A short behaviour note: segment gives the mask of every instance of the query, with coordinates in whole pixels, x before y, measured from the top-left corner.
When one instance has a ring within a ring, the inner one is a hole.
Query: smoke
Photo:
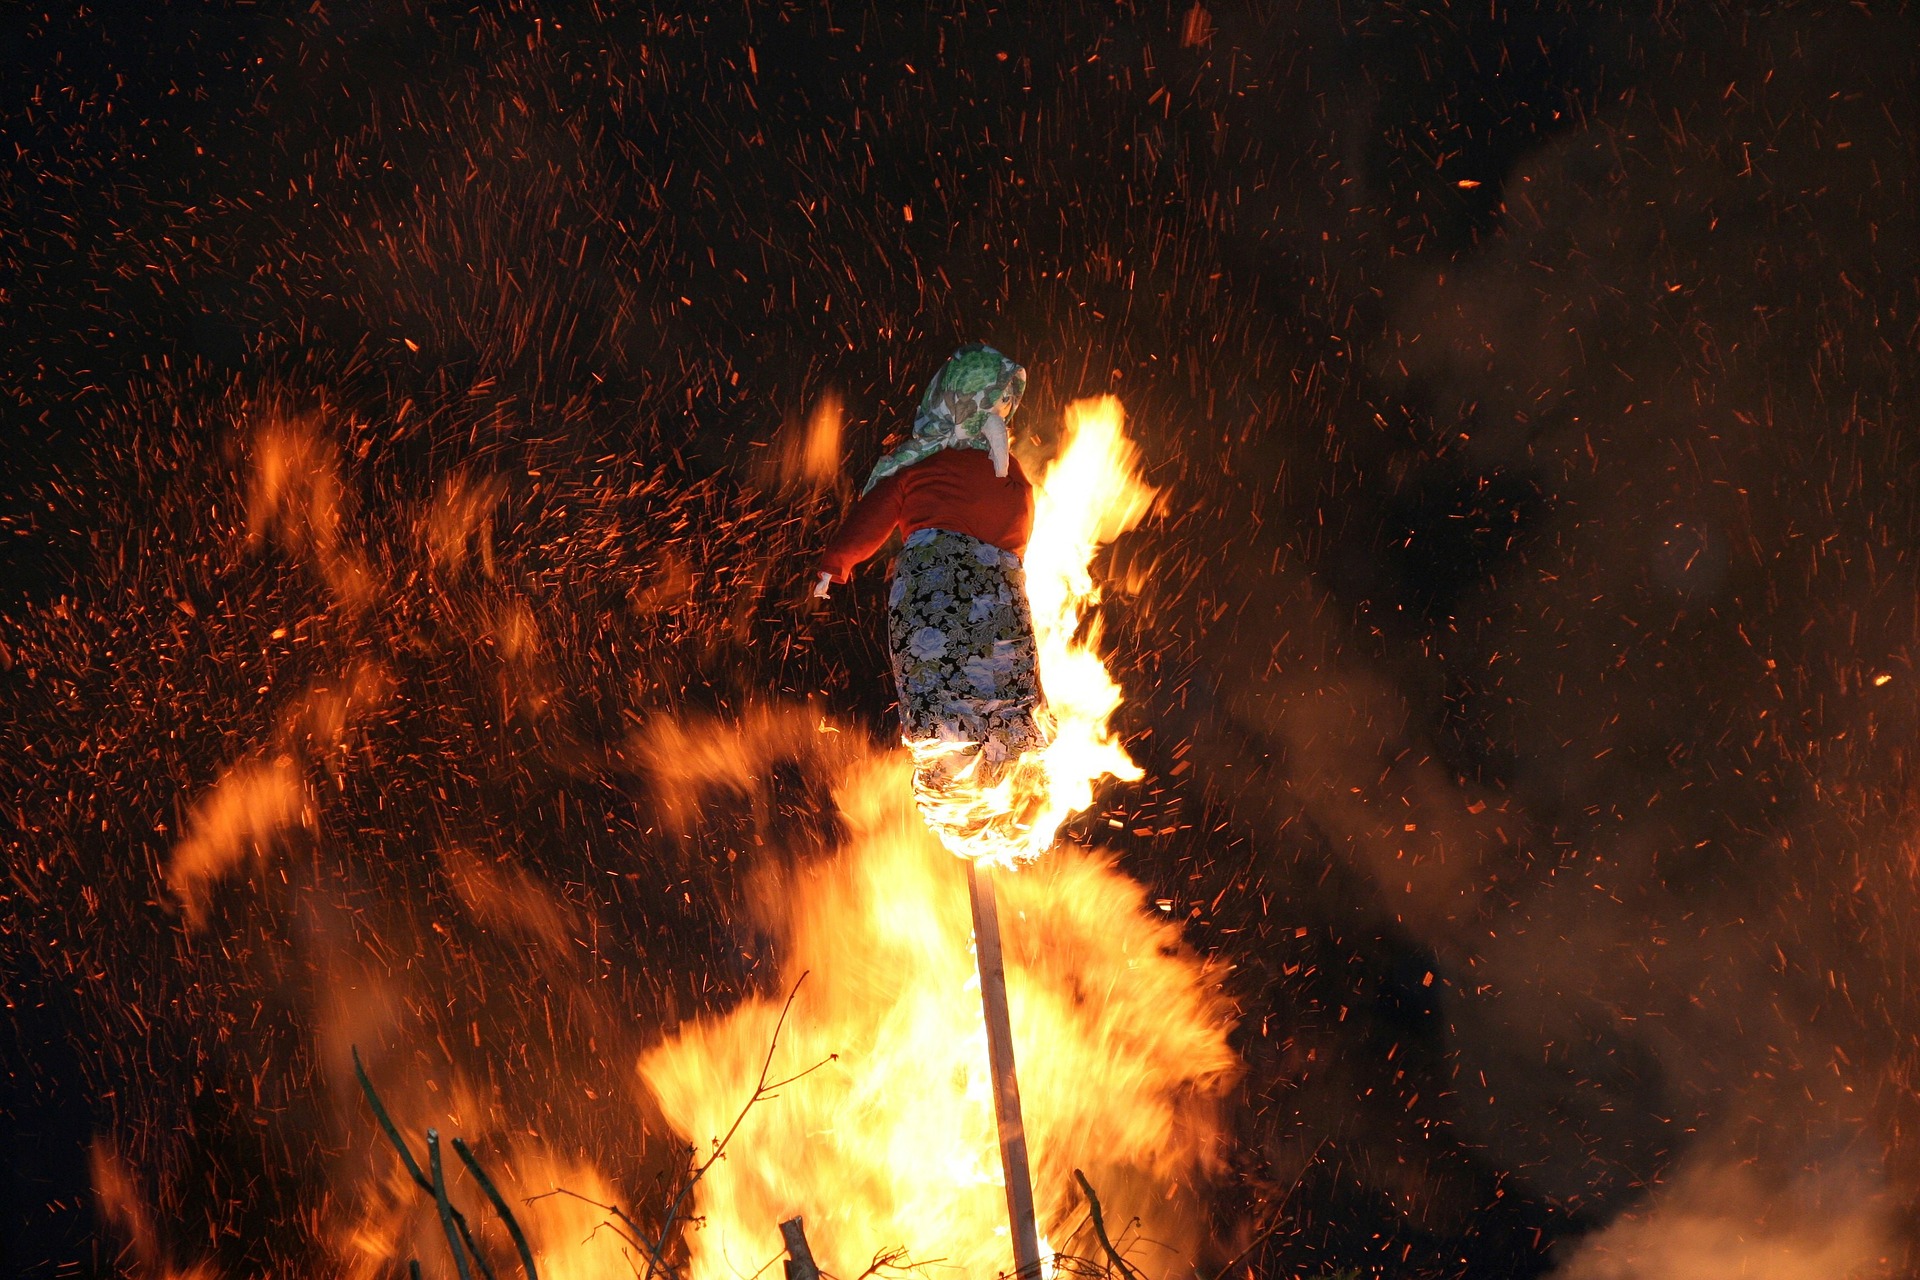
[[[1681,1275],[1709,1280],[1763,1277],[1767,1280],[1810,1280],[1893,1275],[1893,1256],[1898,1250],[1884,1190],[1858,1169],[1806,1175],[1783,1185],[1769,1185],[1766,1177],[1747,1165],[1694,1162],[1674,1185],[1660,1189],[1645,1208],[1629,1212],[1587,1240],[1574,1260],[1555,1274],[1565,1280],[1638,1280]]]
[[[1905,666],[1912,649],[1912,559],[1887,532],[1906,523],[1907,500],[1872,478],[1879,443],[1903,433],[1897,356],[1875,336],[1900,309],[1899,292],[1830,285],[1887,271],[1876,237],[1911,216],[1898,203],[1914,177],[1911,146],[1883,129],[1877,104],[1901,79],[1900,62],[1864,58],[1833,25],[1784,18],[1709,69],[1698,99],[1670,90],[1543,150],[1509,177],[1504,241],[1441,282],[1400,325],[1397,344],[1436,421],[1482,474],[1521,474],[1551,497],[1511,566],[1464,600],[1446,660],[1473,680],[1490,736],[1506,744],[1511,791],[1555,845],[1549,879],[1524,885],[1501,938],[1476,948],[1494,1008],[1461,1018],[1460,1068],[1507,1082],[1506,1105],[1564,1115],[1562,1142],[1513,1143],[1499,1102],[1473,1122],[1515,1166],[1560,1199],[1614,1198],[1677,1160],[1649,1218],[1604,1233],[1566,1269],[1572,1275],[1626,1275],[1744,1229],[1764,1243],[1727,1253],[1727,1274],[1838,1274],[1889,1247],[1864,1207],[1831,1224],[1818,1213],[1775,1212],[1727,1174],[1726,1130],[1758,1130],[1757,1178],[1788,1182],[1837,1135],[1899,1162],[1902,1102],[1862,1087],[1911,1051],[1883,1018],[1905,993],[1876,987],[1883,958],[1906,945],[1857,895],[1873,882],[1883,908],[1914,901],[1902,850],[1913,830],[1900,742],[1914,705],[1876,677]],[[1818,84],[1828,101],[1754,161],[1749,143],[1786,100],[1807,101]],[[1562,1079],[1514,1070],[1513,1033],[1544,1044]],[[1702,1213],[1716,1186],[1727,1193],[1716,1218]],[[1862,809],[1861,789],[1892,802]],[[1640,1253],[1656,1263],[1594,1261]]]
[[[1384,438],[1343,473],[1380,520],[1365,574],[1329,556],[1308,576],[1276,551],[1252,602],[1200,662],[1221,672],[1217,725],[1196,724],[1206,767],[1246,769],[1245,733],[1262,753],[1240,796],[1268,779],[1267,830],[1305,830],[1352,878],[1349,900],[1426,971],[1408,1030],[1431,1051],[1423,1105],[1396,1073],[1395,1089],[1573,1223],[1601,1223],[1664,1182],[1645,1208],[1571,1252],[1566,1276],[1845,1274],[1905,1249],[1849,1178],[1810,1172],[1837,1143],[1877,1170],[1910,1168],[1908,1097],[1874,1082],[1908,1077],[1907,932],[1890,922],[1913,905],[1909,666],[1915,641],[1911,494],[1885,479],[1912,455],[1903,387],[1912,352],[1912,241],[1884,239],[1912,222],[1913,140],[1889,122],[1913,93],[1911,53],[1861,54],[1875,20],[1779,14],[1751,23],[1702,21],[1671,53],[1672,79],[1649,83],[1518,162],[1505,179],[1499,224],[1472,255],[1409,272],[1364,379]],[[1443,1170],[1408,1198],[1446,1212]]]

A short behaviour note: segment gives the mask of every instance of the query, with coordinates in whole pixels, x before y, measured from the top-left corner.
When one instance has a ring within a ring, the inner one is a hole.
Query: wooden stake
[[[969,860],[971,905],[1000,1149],[1009,1213],[1016,1280],[1040,1280],[1041,1267],[1035,1210],[1015,1065],[997,906],[990,868],[979,860]]]
[[[784,1269],[786,1280],[821,1280],[821,1274],[813,1257],[804,1230],[803,1220],[799,1215],[778,1224],[790,1257],[785,1262]]]

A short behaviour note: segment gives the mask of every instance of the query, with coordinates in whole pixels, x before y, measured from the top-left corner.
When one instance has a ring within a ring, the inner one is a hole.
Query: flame
[[[510,1133],[506,1119],[483,1093],[454,1073],[438,1106],[418,1091],[389,1097],[399,1126],[424,1168],[427,1160],[422,1135],[428,1125],[438,1128],[444,1143],[463,1133],[522,1228],[542,1280],[605,1280],[632,1275],[642,1259],[605,1206],[617,1204],[621,1196],[598,1169],[578,1157],[564,1157],[528,1133]],[[340,1204],[341,1217],[328,1236],[343,1280],[379,1280],[397,1273],[407,1260],[417,1261],[426,1280],[456,1280],[458,1272],[436,1204],[411,1179],[385,1144],[370,1138],[377,1175],[361,1178]],[[447,1195],[498,1275],[519,1273],[515,1246],[482,1191],[451,1150],[444,1150]]]
[[[1051,847],[1062,821],[1090,803],[1097,779],[1140,775],[1107,725],[1121,694],[1099,657],[1093,553],[1148,513],[1156,493],[1139,480],[1118,401],[1110,397],[1071,406],[1064,447],[1041,481],[1026,570],[1053,736],[988,789],[915,806],[902,758],[860,756],[837,734],[831,747],[797,710],[785,735],[756,719],[731,733],[704,725],[698,751],[664,747],[652,756],[657,786],[690,799],[706,784],[740,785],[761,771],[770,742],[814,743],[815,757],[839,776],[833,795],[850,835],[834,858],[787,877],[769,868],[759,882],[757,913],[781,942],[783,998],[751,998],[723,1018],[692,1023],[642,1058],[640,1072],[669,1122],[692,1143],[696,1162],[718,1154],[699,1185],[686,1245],[691,1280],[735,1280],[763,1272],[783,1251],[777,1223],[801,1214],[822,1270],[847,1277],[933,1265],[962,1276],[1004,1273],[1011,1259],[964,871],[940,849],[1004,864],[1027,861]],[[1218,1099],[1238,1068],[1224,1037],[1229,1015],[1172,925],[1143,913],[1141,887],[1086,850],[1065,848],[1000,885],[1011,1011],[1041,1231],[1062,1257],[1099,1258],[1072,1171],[1084,1170],[1101,1196],[1107,1222],[1137,1224],[1120,1244],[1151,1277],[1182,1272],[1200,1232],[1197,1184],[1211,1166]]]
[[[507,493],[505,481],[496,475],[477,479],[463,470],[447,477],[442,483],[436,502],[419,525],[419,537],[431,564],[448,574],[460,573],[473,558],[487,580],[497,577],[494,549],[494,515]]]
[[[330,1173],[331,1192],[315,1210],[316,1231],[331,1256],[323,1275],[342,1280],[392,1280],[418,1261],[424,1280],[457,1280],[458,1271],[435,1200],[413,1180],[378,1127],[350,1064],[356,1054],[419,1167],[432,1168],[424,1134],[439,1131],[446,1190],[496,1277],[519,1276],[518,1251],[495,1207],[454,1149],[454,1140],[464,1140],[505,1202],[529,1244],[540,1280],[599,1280],[633,1276],[640,1257],[610,1207],[625,1201],[613,1178],[597,1163],[579,1125],[555,1113],[560,1091],[548,1091],[529,1108],[499,1081],[497,1064],[454,1062],[417,1017],[421,990],[346,948],[349,935],[333,932],[332,923],[310,917],[311,936],[328,978],[318,1011],[316,1058],[325,1068],[342,1144]],[[529,877],[456,846],[441,850],[442,864],[463,902],[486,924],[519,934],[536,966],[570,925],[561,903]]]
[[[190,926],[197,929],[203,924],[212,884],[249,860],[263,860],[268,845],[282,832],[303,822],[311,804],[308,790],[292,758],[282,754],[269,761],[246,760],[228,769],[190,816],[186,834],[176,846],[166,869],[166,879]]]
[[[840,476],[840,458],[844,413],[842,402],[837,394],[830,392],[822,396],[808,420],[803,443],[794,452],[798,455],[789,461],[788,470],[807,486],[815,489],[830,487]]]
[[[910,802],[908,761],[831,727],[815,708],[754,706],[723,720],[656,719],[637,732],[624,755],[652,779],[661,816],[684,836],[711,794],[753,799],[756,826],[772,832],[779,820],[758,797],[774,764],[797,759],[830,780],[847,836],[833,855],[789,876],[773,865],[757,873],[756,913],[780,942],[782,989],[795,999],[749,999],[725,1018],[693,1023],[643,1057],[639,1075],[700,1162],[733,1130],[681,1216],[687,1280],[753,1275],[784,1250],[776,1224],[802,1213],[821,1265],[839,1276],[931,1265],[982,1276],[1005,1270],[1010,1252],[964,874]],[[1072,848],[1004,883],[1001,912],[1040,1223],[1050,1267],[1097,1256],[1073,1170],[1087,1172],[1135,1265],[1152,1278],[1183,1271],[1204,1217],[1198,1187],[1212,1166],[1219,1098],[1238,1070],[1225,1038],[1230,1014],[1172,924],[1141,910],[1142,889],[1090,851]],[[1107,726],[1121,693],[1101,662],[1092,555],[1148,512],[1155,493],[1139,481],[1117,401],[1073,405],[1063,451],[1041,480],[1028,572],[1052,736],[1001,789],[973,797],[959,822],[991,831],[976,855],[1010,863],[1040,854],[1101,777],[1140,774]],[[498,1096],[450,1063],[432,1080],[399,1053],[373,1065],[396,1121],[416,1147],[426,1127],[469,1139],[524,1228],[545,1280],[631,1275],[643,1263],[607,1208],[632,1197],[562,1133],[535,1134]],[[195,805],[167,868],[168,884],[193,925],[203,923],[212,886],[317,819],[309,770],[334,758],[355,724],[394,695],[394,675],[366,659],[284,703],[272,738],[229,767]],[[416,1258],[430,1278],[454,1275],[438,1212],[370,1129],[359,1094],[336,1078],[347,1148],[319,1228],[342,1278],[373,1280]],[[255,533],[326,561],[346,556],[331,457],[294,432],[267,435],[254,499]],[[451,842],[437,848],[442,872],[474,920],[561,956],[578,930],[571,912],[514,865]],[[351,1046],[409,1040],[409,992],[334,954],[319,1055],[337,1073]],[[450,486],[420,533],[430,559],[449,579],[474,562],[486,578],[492,487]],[[147,1274],[177,1280],[129,1175],[104,1147],[94,1170],[104,1206],[133,1242]],[[505,664],[533,664],[544,646],[538,617],[510,598],[485,615]],[[512,1259],[511,1243],[470,1176],[449,1161],[449,1194],[496,1263]],[[810,439],[827,440],[838,420],[823,408]],[[799,1075],[767,1093],[760,1083]]]
[[[721,1019],[693,1023],[643,1058],[639,1071],[670,1121],[704,1159],[746,1110],[724,1153],[698,1186],[688,1246],[691,1280],[736,1280],[756,1273],[783,1251],[777,1223],[801,1213],[820,1266],[839,1276],[863,1275],[879,1258],[983,1277],[1009,1270],[1010,1256],[964,872],[930,836],[909,800],[905,764],[895,755],[852,766],[833,794],[852,835],[837,857],[788,879],[767,876],[758,895],[760,915],[781,937],[782,979],[795,993],[782,1021],[783,998],[752,998]],[[1208,987],[1174,927],[1141,911],[1141,888],[1085,850],[1065,849],[1000,885],[1010,1000],[1041,1228],[1063,1254],[1095,1257],[1071,1171],[1082,1168],[1100,1193],[1109,1222],[1140,1221],[1131,1261],[1152,1276],[1179,1272],[1198,1231],[1197,1181],[1210,1166],[1217,1100],[1235,1073],[1223,1003]],[[775,1081],[818,1067],[750,1106],[762,1074]]]
[[[103,1218],[126,1238],[127,1250],[120,1260],[120,1272],[140,1280],[217,1280],[217,1274],[209,1264],[199,1263],[183,1268],[172,1265],[154,1225],[152,1213],[137,1187],[137,1178],[111,1143],[97,1137],[89,1147],[89,1171],[96,1202]]]
[[[365,554],[350,542],[344,531],[347,497],[336,449],[326,443],[312,417],[285,419],[275,416],[259,428],[253,442],[254,464],[247,497],[249,540],[255,547],[272,540],[291,558],[309,558],[340,604],[351,612],[368,606],[380,591]]]
[[[789,498],[830,491],[844,485],[841,451],[845,417],[843,401],[835,391],[824,391],[805,420],[790,420],[783,424],[750,472],[753,485]]]
[[[283,835],[315,823],[315,801],[302,764],[309,757],[327,761],[344,745],[351,725],[391,697],[395,681],[385,666],[362,660],[336,678],[316,681],[281,708],[274,746],[256,752],[230,765],[190,812],[184,834],[173,850],[165,871],[167,884],[191,929],[203,928],[214,884],[250,863],[258,868]]]
[[[1108,726],[1122,694],[1100,657],[1101,621],[1092,611],[1101,598],[1089,567],[1098,548],[1135,526],[1150,510],[1158,493],[1139,478],[1135,445],[1124,434],[1124,410],[1115,396],[1075,401],[1066,411],[1064,444],[1036,487],[1034,528],[1025,559],[1028,595],[1038,644],[1040,680],[1047,705],[1048,745],[1017,760],[992,785],[968,785],[973,761],[949,771],[961,784],[921,789],[918,797],[923,816],[944,845],[957,855],[1009,866],[1049,850],[1063,821],[1091,804],[1094,783],[1105,777],[1134,781],[1142,774]],[[917,768],[937,766],[953,752],[952,744],[931,741],[909,744]]]

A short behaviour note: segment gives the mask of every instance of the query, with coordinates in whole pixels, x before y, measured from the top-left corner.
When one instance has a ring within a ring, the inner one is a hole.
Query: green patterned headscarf
[[[862,489],[863,495],[883,479],[946,448],[972,448],[996,453],[996,471],[1004,475],[1006,442],[1002,436],[997,451],[988,431],[989,418],[997,414],[1004,424],[1018,406],[1026,386],[1026,370],[990,346],[975,343],[959,348],[929,383],[917,412],[910,440],[878,461]]]

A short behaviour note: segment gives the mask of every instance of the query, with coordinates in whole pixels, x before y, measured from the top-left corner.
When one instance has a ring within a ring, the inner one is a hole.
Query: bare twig
[[[628,1246],[637,1251],[643,1251],[647,1247],[625,1233],[611,1220],[606,1220],[596,1224],[588,1234],[585,1241],[590,1242],[602,1230],[608,1231]],[[637,1277],[640,1273],[638,1267],[629,1262],[630,1267]]]
[[[753,1107],[775,1095],[775,1091],[799,1080],[837,1059],[837,1054],[831,1054],[812,1066],[791,1076],[770,1083],[768,1079],[782,1029],[801,985],[808,975],[809,971],[801,974],[784,1002],[776,1023],[755,1089],[725,1134],[714,1142],[713,1151],[706,1161],[695,1168],[670,1201],[662,1221],[660,1233],[650,1251],[647,1280],[665,1269],[662,1259],[682,1205],[711,1168],[724,1156],[726,1149]]]
[[[437,1129],[429,1128],[426,1132],[426,1138],[433,1191],[444,1231],[452,1251],[461,1280],[471,1280],[471,1272],[454,1221],[452,1208],[447,1197]]]
[[[352,1046],[351,1055],[356,1076],[381,1128],[399,1155],[410,1176],[420,1188],[431,1193],[433,1186],[421,1169],[407,1144],[402,1138],[369,1079],[357,1050],[357,1046]]]
[[[1322,1136],[1294,1181],[1275,1206],[1265,1226],[1260,1229],[1243,1249],[1221,1268],[1215,1280],[1223,1280],[1279,1227],[1284,1217],[1285,1210],[1293,1195],[1303,1182],[1307,1173],[1331,1138]]]
[[[611,1214],[613,1219],[626,1226],[634,1235],[623,1231],[610,1220],[596,1225],[594,1233],[605,1227],[637,1252],[644,1255],[651,1250],[651,1246],[635,1236],[645,1238],[645,1230],[616,1205],[601,1202],[562,1187],[556,1187],[551,1191],[528,1197],[528,1203],[554,1195],[562,1195],[575,1199]],[[637,1278],[642,1274],[638,1267],[629,1262]],[[672,1268],[667,1268],[667,1274],[673,1275]]]
[[[604,1203],[562,1187],[555,1187],[554,1189],[528,1198],[529,1203],[555,1195],[563,1195],[577,1200],[610,1213],[636,1234],[645,1234],[644,1229],[616,1205]],[[637,1248],[646,1248],[636,1242],[630,1241]]]
[[[929,1262],[917,1263],[913,1262],[909,1251],[901,1247],[882,1249],[874,1258],[868,1267],[856,1280],[868,1280],[886,1271],[909,1271],[919,1267],[933,1265],[942,1260],[936,1259]]]
[[[724,1155],[753,1107],[777,1096],[777,1091],[802,1079],[838,1058],[833,1053],[803,1070],[778,1079],[769,1079],[781,1034],[800,987],[808,975],[803,973],[790,991],[780,1011],[753,1092],[724,1135],[716,1139],[706,1160],[696,1165],[690,1163],[698,1148],[688,1148],[690,1168],[684,1180],[674,1187],[655,1232],[644,1227],[617,1205],[604,1203],[561,1187],[528,1198],[528,1203],[552,1195],[564,1195],[603,1210],[627,1230],[614,1229],[615,1234],[643,1256],[646,1268],[634,1267],[639,1280],[679,1280],[679,1271],[666,1257],[677,1224],[698,1220],[683,1216],[683,1208],[701,1180]],[[861,1280],[873,1274],[872,1268]]]
[[[457,1136],[451,1140],[451,1145],[490,1200],[503,1221],[521,1258],[527,1280],[538,1280],[536,1268],[531,1249],[516,1219],[502,1196],[463,1140]]]
[[[1107,1233],[1099,1199],[1092,1185],[1083,1172],[1076,1168],[1073,1173],[1088,1201],[1091,1219],[1097,1238],[1109,1257],[1118,1267],[1126,1280],[1142,1280],[1140,1274],[1130,1265],[1116,1248]]]

